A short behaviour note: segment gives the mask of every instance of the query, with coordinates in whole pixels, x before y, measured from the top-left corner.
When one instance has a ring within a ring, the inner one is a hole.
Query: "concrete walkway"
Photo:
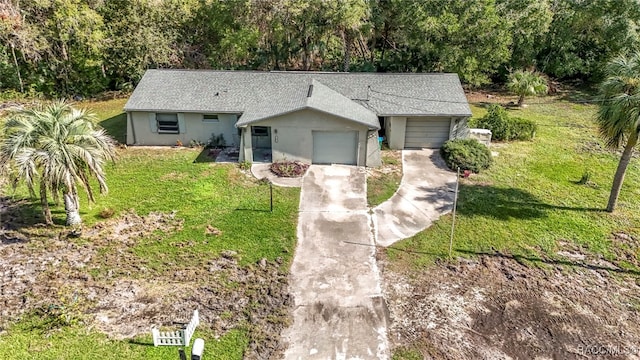
[[[437,150],[425,149],[421,150],[403,150],[403,177],[398,191],[387,201],[374,208],[374,221],[377,232],[376,237],[376,244],[382,246],[389,246],[402,239],[410,237],[427,228],[442,215],[452,211],[456,174],[447,168]]]
[[[375,248],[367,209],[365,172],[358,167],[334,165],[330,166],[312,165],[303,179],[298,226],[298,243],[291,270],[291,281],[290,290],[295,300],[293,323],[283,334],[289,346],[285,353],[285,359],[385,359],[389,357],[386,337],[387,325],[386,309],[381,293],[380,280],[375,259]]]

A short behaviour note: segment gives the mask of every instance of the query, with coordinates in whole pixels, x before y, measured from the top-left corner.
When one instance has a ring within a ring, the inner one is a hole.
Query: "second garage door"
[[[340,164],[357,165],[357,153],[358,135],[357,131],[347,131],[343,132],[337,131],[313,131],[313,163],[318,164]]]
[[[448,118],[408,118],[407,120],[405,134],[405,148],[437,148],[441,147],[443,143],[449,139],[450,126],[451,120]]]

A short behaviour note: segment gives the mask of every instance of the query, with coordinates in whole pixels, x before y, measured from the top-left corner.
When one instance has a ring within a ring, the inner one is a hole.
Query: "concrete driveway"
[[[285,359],[388,359],[386,311],[381,293],[381,287],[375,260],[375,250],[366,201],[365,172],[358,167],[334,165],[330,166],[312,165],[303,179],[298,226],[298,243],[291,270],[291,283],[290,288],[295,300],[293,323],[283,334],[289,344],[285,354]]]
[[[446,165],[440,156],[438,150],[428,149],[421,150],[403,150],[403,177],[398,191],[387,201],[374,208],[374,219],[376,230],[376,243],[381,246],[390,246],[395,242],[414,235],[430,226],[436,219],[452,210],[456,176]]]

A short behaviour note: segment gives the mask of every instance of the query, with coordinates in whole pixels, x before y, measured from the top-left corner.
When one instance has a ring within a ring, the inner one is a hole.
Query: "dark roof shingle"
[[[373,126],[375,116],[414,116],[425,115],[470,116],[471,112],[457,74],[360,73],[290,72],[222,71],[180,70],[148,70],[125,105],[125,111],[159,111],[229,113],[243,114],[237,125],[241,126],[272,115],[281,114],[304,108],[312,108]],[[308,86],[313,83],[318,92],[307,99]]]

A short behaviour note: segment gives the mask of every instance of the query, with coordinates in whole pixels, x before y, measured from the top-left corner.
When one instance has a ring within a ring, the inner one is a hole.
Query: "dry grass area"
[[[54,332],[58,325],[80,323],[91,329],[96,329],[114,339],[129,339],[148,334],[150,326],[175,327],[175,322],[187,322],[192,310],[199,309],[203,327],[218,337],[240,327],[246,327],[251,340],[245,357],[275,356],[284,349],[279,337],[281,330],[288,325],[291,300],[287,286],[287,273],[279,260],[271,262],[264,259],[254,266],[239,266],[234,251],[224,251],[221,257],[209,260],[205,266],[189,266],[190,260],[187,256],[181,263],[168,267],[171,271],[152,276],[144,261],[131,251],[140,239],[159,233],[167,234],[181,230],[185,222],[174,213],[151,213],[144,217],[129,211],[120,217],[101,222],[85,229],[80,237],[70,237],[68,230],[40,228],[27,239],[22,231],[4,230],[0,236],[0,301],[1,329],[15,320],[35,315],[56,320],[52,323],[37,325]],[[187,242],[174,245],[180,247],[188,247],[194,245]],[[2,214],[7,216],[7,206]],[[101,269],[109,269],[105,274]]]
[[[493,143],[494,163],[490,169],[460,181],[451,260],[449,256],[452,216],[443,216],[424,232],[395,244],[381,253],[385,291],[392,321],[389,338],[393,346],[395,360],[404,359],[640,359],[640,238],[638,197],[640,188],[633,180],[640,175],[634,159],[629,167],[617,210],[612,214],[604,210],[620,154],[604,148],[593,120],[598,107],[588,102],[589,95],[560,91],[552,96],[527,99],[528,107],[508,109],[513,115],[532,120],[539,126],[533,141]],[[505,104],[516,99],[502,93],[479,92],[468,94],[474,116],[483,116],[488,102]]]
[[[539,266],[523,263],[522,259],[497,252],[470,259],[459,259],[454,262],[442,262],[421,271],[407,271],[396,267],[384,269],[385,298],[388,302],[392,323],[388,337],[396,349],[394,359],[591,359],[594,351],[606,351],[607,359],[637,359],[640,354],[640,328],[636,325],[640,315],[640,286],[637,274],[610,272],[611,265],[601,258],[593,257],[573,247],[560,251],[566,258],[565,262],[550,261]]]

